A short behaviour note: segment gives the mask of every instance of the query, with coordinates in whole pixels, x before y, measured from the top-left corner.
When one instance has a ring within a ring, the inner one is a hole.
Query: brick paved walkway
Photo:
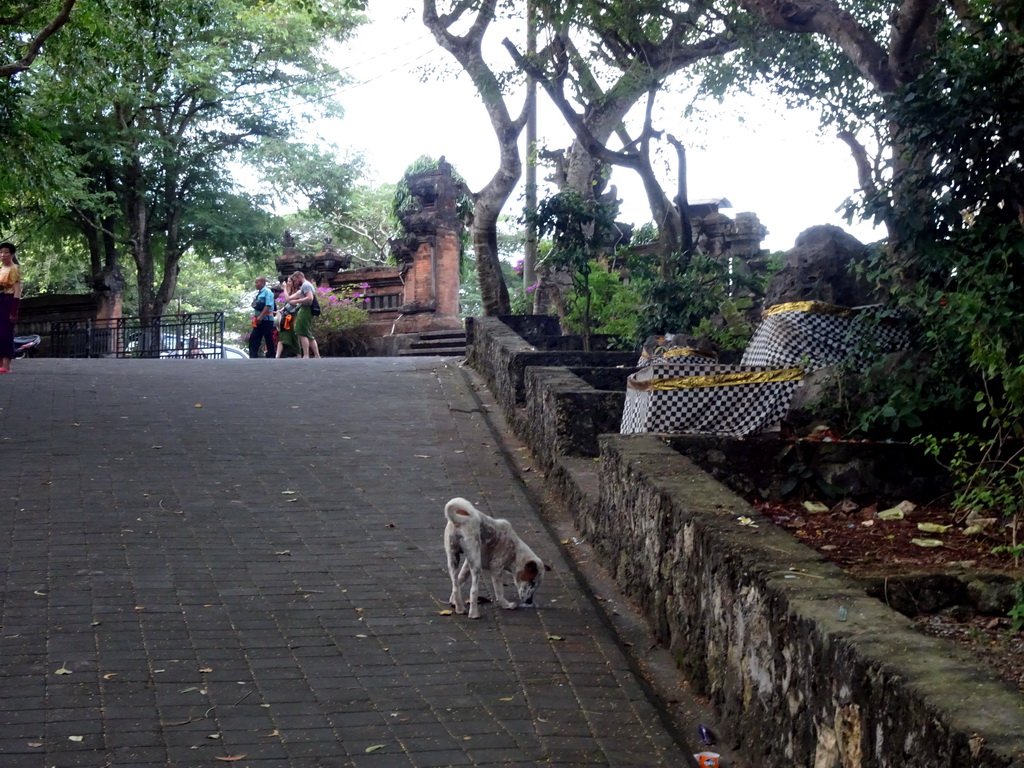
[[[451,360],[380,358],[367,360],[279,361],[17,361],[15,373],[0,378],[0,633],[0,767],[293,766],[680,766],[692,763],[669,733],[505,462],[463,374]],[[481,621],[442,615],[450,589],[442,552],[443,504],[458,494],[511,522],[553,568],[540,591],[540,608],[505,612],[485,604]]]

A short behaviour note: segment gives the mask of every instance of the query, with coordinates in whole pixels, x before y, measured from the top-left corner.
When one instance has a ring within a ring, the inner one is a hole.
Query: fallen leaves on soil
[[[958,569],[1002,571],[1018,579],[1024,578],[1024,568],[1016,567],[1009,555],[992,553],[993,547],[1011,544],[1010,530],[989,525],[978,535],[965,535],[970,523],[945,506],[902,506],[902,517],[878,514],[877,506],[862,507],[848,502],[840,502],[824,513],[810,514],[800,502],[786,503],[754,503],[757,510],[854,577],[936,572]],[[990,666],[1006,681],[1024,693],[1024,632],[1011,633],[1011,623],[1008,618],[978,615],[958,621],[950,611],[937,614],[920,616],[913,620],[925,634],[947,639],[968,650]],[[929,538],[938,542],[941,546],[920,546],[922,531],[933,533]]]
[[[855,576],[924,572],[949,567],[989,568],[994,570],[1013,571],[1013,562],[1006,554],[992,554],[993,547],[1008,543],[1006,535],[967,536],[963,534],[963,524],[948,507],[920,506],[904,513],[902,519],[882,519],[875,506],[849,508],[840,504],[823,514],[807,514],[799,503],[756,503],[755,508],[801,541],[820,552],[828,559]],[[920,536],[922,531],[933,531],[951,525],[941,537],[927,537],[941,542],[941,546],[916,546],[914,539],[927,540]]]

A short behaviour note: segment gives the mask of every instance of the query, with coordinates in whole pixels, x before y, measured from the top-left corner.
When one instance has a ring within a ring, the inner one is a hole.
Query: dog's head
[[[521,604],[532,605],[536,589],[540,585],[544,570],[551,570],[537,559],[529,559],[524,563],[522,568],[516,574],[515,581]]]

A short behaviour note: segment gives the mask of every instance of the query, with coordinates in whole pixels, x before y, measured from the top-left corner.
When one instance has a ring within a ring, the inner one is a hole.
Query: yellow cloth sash
[[[700,351],[694,348],[690,348],[686,348],[670,349],[665,351],[662,355],[663,357],[668,358],[682,356],[696,356],[708,359],[714,359],[714,356]]]
[[[768,383],[773,383],[802,380],[804,373],[803,368],[792,368],[760,371],[713,374],[644,381],[636,381],[631,377],[626,380],[628,388],[639,391],[657,390],[662,391]]]
[[[791,302],[774,305],[763,312],[761,317],[766,317],[784,312],[807,312],[817,314],[822,314],[844,316],[849,316],[855,314],[851,309],[844,307],[823,302],[811,301],[802,301],[800,302]]]

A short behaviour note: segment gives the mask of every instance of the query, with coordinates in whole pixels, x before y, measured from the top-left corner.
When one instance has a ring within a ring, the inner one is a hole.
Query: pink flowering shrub
[[[364,283],[354,287],[345,287],[337,290],[326,287],[316,288],[317,299],[321,307],[321,315],[315,320],[314,331],[322,350],[352,350],[362,345],[366,337],[365,326],[370,316],[366,308],[370,299],[364,293],[370,286]]]

